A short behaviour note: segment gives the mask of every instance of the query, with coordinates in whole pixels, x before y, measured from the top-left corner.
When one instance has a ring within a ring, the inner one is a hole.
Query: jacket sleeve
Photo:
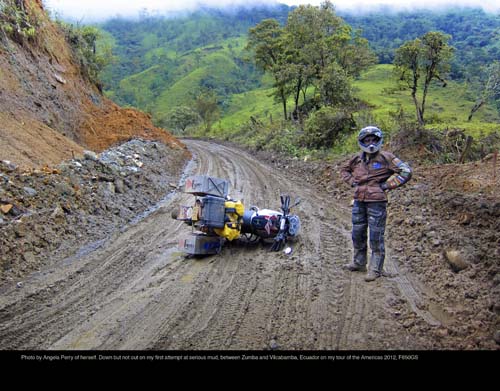
[[[340,172],[342,180],[351,186],[353,186],[354,179],[352,165],[356,157],[355,157],[351,159],[341,167],[341,171]]]
[[[392,176],[388,178],[386,182],[384,187],[389,190],[392,190],[405,184],[411,179],[412,175],[412,170],[408,163],[404,162],[394,155],[390,154],[389,157],[390,165],[390,169],[395,172]]]

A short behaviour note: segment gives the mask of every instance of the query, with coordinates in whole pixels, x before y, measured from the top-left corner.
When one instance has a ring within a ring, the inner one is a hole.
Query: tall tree
[[[345,82],[349,82],[349,77],[358,75],[362,70],[375,62],[375,57],[368,47],[368,42],[351,29],[335,12],[333,5],[330,1],[326,1],[318,7],[309,5],[297,7],[289,14],[286,25],[281,27],[277,21],[272,19],[265,20],[249,31],[249,43],[247,48],[253,50],[255,64],[265,71],[271,72],[274,76],[277,95],[281,97],[286,118],[286,101],[290,95],[294,98],[295,112],[298,112],[301,93],[305,103],[307,97],[307,89],[313,85],[320,93],[325,93],[321,101],[327,105],[344,100],[333,97],[334,94],[344,95],[350,88],[345,91],[325,90],[342,79]],[[339,71],[338,75],[331,78],[327,71]],[[323,77],[328,77],[328,82],[322,83]]]
[[[420,124],[423,124],[423,119],[418,100],[417,95],[421,74],[419,64],[419,59],[421,43],[420,39],[416,39],[405,43],[396,51],[396,56],[394,62],[396,75],[398,76],[400,81],[406,83],[411,92],[412,99],[416,108],[417,119]]]
[[[468,117],[468,121],[471,121],[473,115],[484,105],[491,99],[500,97],[500,61],[495,61],[486,68],[483,73],[485,76],[486,81],[483,80],[480,84],[481,84],[479,95]]]
[[[201,120],[200,115],[191,108],[186,106],[178,106],[171,110],[168,114],[168,118],[166,121],[167,125],[180,132],[184,133],[187,127],[198,124]],[[200,103],[198,107],[202,112],[205,110],[201,108],[201,104]]]
[[[395,67],[395,72],[400,81],[404,82],[410,90],[416,110],[417,119],[420,125],[424,126],[425,122],[424,118],[426,101],[429,92],[429,88],[433,80],[439,80],[444,88],[447,84],[444,78],[450,70],[450,61],[453,55],[453,48],[447,44],[450,36],[440,32],[428,32],[421,37],[414,40],[406,42],[396,50],[394,63]],[[421,91],[420,101],[417,95],[420,89]]]
[[[214,122],[218,119],[220,115],[220,111],[218,105],[218,98],[214,91],[210,90],[206,90],[199,93],[197,97],[196,96],[195,107],[197,112],[201,118],[206,132],[209,132]]]
[[[321,104],[332,105],[333,101],[339,104],[346,104],[348,100],[344,100],[346,93],[351,91],[349,78],[358,75],[364,69],[376,62],[376,58],[369,48],[368,41],[360,36],[359,31],[354,32],[350,26],[340,17],[336,15],[333,4],[329,1],[325,1],[318,8],[310,5],[300,6],[290,13],[285,28],[286,49],[290,52],[287,57],[288,61],[296,70],[294,79],[290,80],[292,84],[291,90],[294,92],[295,108],[298,109],[299,94],[302,90],[304,101],[306,100],[306,91],[312,85],[321,92]],[[327,86],[334,86],[333,80],[338,81],[342,79],[346,82],[346,89],[338,90],[327,90]],[[336,72],[335,76],[329,73]]]
[[[274,78],[274,86],[277,91],[277,95],[281,101],[283,108],[284,118],[287,119],[287,101],[289,94],[286,85],[286,81],[288,77],[287,69],[284,59],[284,51],[283,30],[278,21],[274,19],[265,19],[254,27],[249,30],[248,41],[246,48],[248,50],[253,51],[255,64],[264,71],[273,74]]]

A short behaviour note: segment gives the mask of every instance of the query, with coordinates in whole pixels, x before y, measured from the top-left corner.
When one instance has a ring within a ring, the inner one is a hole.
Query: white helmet
[[[374,126],[369,126],[360,130],[358,137],[358,143],[360,147],[364,152],[369,153],[375,153],[380,150],[383,143],[383,135],[382,131],[378,128]],[[370,135],[375,136],[378,140],[369,144],[364,143],[365,138]]]

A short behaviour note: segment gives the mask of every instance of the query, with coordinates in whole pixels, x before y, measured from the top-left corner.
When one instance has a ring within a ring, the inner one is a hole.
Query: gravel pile
[[[41,169],[21,172],[15,165],[7,161],[0,161],[0,282],[14,282],[53,259],[71,255],[84,246],[106,238],[116,230],[120,230],[150,208],[175,189],[186,161],[181,151],[171,149],[163,143],[134,139],[119,146],[111,148],[99,154],[86,150],[83,158],[66,161],[56,167],[45,167]]]

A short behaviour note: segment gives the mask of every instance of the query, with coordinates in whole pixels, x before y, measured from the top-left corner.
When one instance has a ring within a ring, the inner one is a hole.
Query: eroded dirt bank
[[[150,140],[158,140],[177,149],[186,148],[166,130],[155,127],[149,115],[130,108],[121,108],[103,95],[94,78],[89,76],[89,69],[82,64],[92,60],[81,58],[79,52],[82,48],[76,36],[70,39],[71,32],[50,20],[41,0],[3,1],[0,7],[16,11],[16,17],[2,18],[2,31],[0,38],[0,160],[9,160],[26,168],[53,165],[76,156],[81,158],[84,148],[100,152],[110,147],[137,137]],[[11,28],[16,29],[23,19],[35,28],[33,39],[24,39],[5,33],[4,28],[12,24]]]
[[[0,161],[0,282],[21,283],[27,274],[40,269],[42,265],[50,265],[54,260],[70,256],[78,248],[88,246],[88,250],[100,245],[110,235],[138,219],[145,211],[154,206],[177,186],[178,179],[187,161],[184,150],[170,148],[163,143],[138,139],[134,139],[119,146],[111,148],[99,155],[85,150],[85,156],[66,161],[56,166],[24,170],[7,161]]]
[[[229,147],[201,141],[186,141],[195,158],[187,170],[191,174],[207,174],[229,179],[232,197],[244,199],[247,205],[278,208],[280,192],[287,192],[303,200],[296,211],[302,219],[302,234],[291,256],[269,252],[266,246],[235,243],[226,246],[220,255],[204,258],[185,258],[177,249],[177,240],[189,232],[189,227],[171,219],[170,212],[180,204],[190,204],[191,198],[179,192],[165,198],[157,209],[136,223],[117,231],[95,248],[52,262],[24,280],[21,288],[13,282],[3,284],[0,302],[0,348],[6,349],[356,349],[497,349],[493,336],[498,325],[497,307],[498,265],[492,257],[486,272],[470,259],[466,273],[446,270],[446,279],[458,282],[457,278],[473,280],[472,273],[476,270],[477,291],[468,287],[469,299],[447,288],[448,296],[443,296],[438,284],[434,286],[429,275],[449,266],[444,262],[437,263],[437,270],[421,273],[416,261],[431,259],[426,241],[413,235],[403,238],[410,231],[391,228],[386,269],[396,275],[391,278],[382,278],[370,284],[364,283],[362,274],[347,272],[340,267],[351,258],[349,195],[328,175],[323,183],[315,170],[295,172],[263,162],[255,156]],[[470,314],[444,305],[451,301],[472,300],[478,311],[468,307]],[[398,205],[411,208],[419,203],[404,205],[404,198],[420,192],[418,181],[396,197],[404,197]],[[429,246],[446,239],[437,226]],[[392,219],[410,211],[393,208]],[[419,257],[408,259],[415,252],[417,243],[422,246]],[[406,227],[404,222],[393,222],[393,226]],[[430,211],[422,217],[431,222]],[[479,325],[473,322],[480,312]]]

